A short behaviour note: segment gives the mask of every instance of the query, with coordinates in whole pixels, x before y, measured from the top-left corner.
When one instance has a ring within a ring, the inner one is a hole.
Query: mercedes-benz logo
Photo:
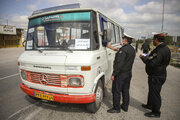
[[[47,85],[48,81],[47,83],[48,77],[44,74],[42,74],[42,79],[40,79],[40,83],[44,85]]]

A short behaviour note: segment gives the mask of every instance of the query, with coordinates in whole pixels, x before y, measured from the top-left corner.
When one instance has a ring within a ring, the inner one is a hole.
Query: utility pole
[[[162,18],[162,25],[161,32],[165,31],[163,30],[164,18],[164,10],[165,4],[165,0],[163,0],[163,5]]]

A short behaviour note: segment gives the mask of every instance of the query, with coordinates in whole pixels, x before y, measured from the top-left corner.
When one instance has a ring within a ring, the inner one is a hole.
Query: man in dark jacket
[[[130,82],[132,75],[132,67],[134,60],[135,56],[135,52],[134,48],[130,45],[132,41],[131,39],[124,38],[123,43],[124,44],[119,50],[116,54],[113,67],[113,73],[111,77],[111,80],[113,80],[112,88],[113,98],[113,108],[110,109],[106,112],[113,113],[119,113],[120,111],[120,105],[121,93],[122,91],[123,101],[123,102],[121,106],[122,109],[127,112],[128,111],[129,99],[129,92]]]
[[[138,48],[139,44],[137,40],[136,42],[136,54],[138,52]]]
[[[169,49],[164,42],[165,39],[164,34],[157,34],[155,35],[154,36],[153,45],[157,47],[151,52],[149,56],[146,56],[140,55],[140,57],[142,60],[146,65],[146,71],[148,75],[148,82],[149,88],[148,99],[147,104],[142,104],[142,108],[143,107],[147,109],[151,109],[152,111],[153,112],[145,113],[145,116],[150,117],[158,117],[159,119],[161,112],[160,113],[161,101],[161,96],[160,94],[162,86],[166,80],[167,73],[166,69],[170,61],[170,58],[171,54]]]
[[[149,43],[146,41],[145,41],[142,46],[141,49],[142,51],[143,49],[143,53],[147,54],[149,52],[150,48]]]

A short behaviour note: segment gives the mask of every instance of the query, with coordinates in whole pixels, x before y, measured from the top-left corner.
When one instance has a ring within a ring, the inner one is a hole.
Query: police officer
[[[149,43],[146,41],[145,41],[142,46],[141,49],[142,51],[143,49],[143,53],[147,54],[149,52],[150,48]]]
[[[160,94],[162,86],[166,80],[167,73],[166,69],[170,61],[170,58],[171,54],[169,49],[164,42],[165,40],[165,35],[163,34],[158,34],[154,35],[153,45],[157,47],[151,52],[149,56],[146,56],[140,55],[140,57],[142,60],[146,65],[146,71],[148,75],[148,81],[149,87],[148,100],[147,104],[142,104],[142,108],[143,107],[147,109],[151,109],[153,111],[148,113],[143,114],[148,117],[154,117],[159,118],[161,113],[160,111],[161,103],[161,96]]]
[[[106,111],[110,113],[119,113],[120,111],[120,105],[121,93],[122,91],[123,102],[121,106],[122,109],[127,112],[128,111],[129,99],[129,92],[130,82],[132,75],[132,67],[134,60],[135,56],[135,52],[134,48],[130,45],[132,41],[131,39],[127,39],[125,36],[123,40],[123,45],[116,54],[113,67],[113,73],[111,77],[111,79],[113,82],[112,86],[113,100],[113,108],[112,108]]]
[[[138,48],[139,44],[137,40],[136,42],[136,54],[138,52]]]

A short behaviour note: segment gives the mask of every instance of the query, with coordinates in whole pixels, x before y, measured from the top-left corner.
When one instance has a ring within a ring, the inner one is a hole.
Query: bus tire
[[[98,82],[95,92],[96,94],[96,100],[93,102],[86,105],[87,110],[92,113],[96,113],[99,109],[100,108],[103,97],[103,86],[101,81]]]

